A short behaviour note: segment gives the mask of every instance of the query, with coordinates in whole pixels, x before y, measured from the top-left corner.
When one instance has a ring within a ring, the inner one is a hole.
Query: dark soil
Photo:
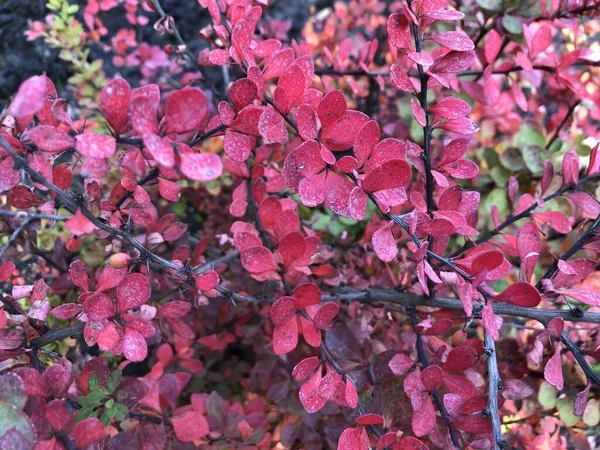
[[[54,82],[60,95],[65,96],[67,80],[72,73],[69,65],[58,58],[58,50],[48,47],[41,38],[32,42],[27,40],[24,34],[28,27],[28,21],[43,21],[48,12],[45,6],[47,0],[0,0],[0,110],[5,107],[20,85],[27,78],[45,72]],[[161,0],[162,8],[174,17],[180,32],[192,51],[196,52],[208,45],[198,37],[198,31],[209,23],[210,19],[206,11],[201,8],[196,0]],[[319,10],[332,4],[333,0],[273,0],[273,5],[265,14],[279,20],[291,20],[292,26],[288,39],[298,39],[309,14],[310,7],[314,6]],[[136,69],[114,67],[111,62],[112,55],[103,51],[99,46],[92,46],[91,59],[104,59],[103,69],[109,78],[117,72],[134,86],[138,84],[139,74]],[[130,26],[125,18],[123,6],[121,5],[107,12],[101,12],[101,18],[110,34],[102,39],[107,42],[119,29]],[[150,24],[139,30],[141,40],[153,44],[164,45],[171,42],[172,37],[158,35]],[[220,70],[209,70],[209,77],[215,80],[208,80],[215,85],[220,84]],[[72,0],[71,3],[80,3],[80,16],[86,4],[86,0]],[[150,19],[155,20],[157,16],[153,15]]]

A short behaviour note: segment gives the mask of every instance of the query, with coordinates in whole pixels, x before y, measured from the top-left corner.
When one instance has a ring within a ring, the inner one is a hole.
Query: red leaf
[[[16,268],[15,264],[11,261],[6,261],[1,264],[0,265],[0,282],[4,282],[8,280],[12,277],[12,275]]]
[[[173,202],[178,202],[180,198],[181,194],[181,188],[177,183],[161,178],[158,179],[159,185],[159,192],[162,197],[167,200]]]
[[[219,275],[216,271],[212,270],[208,270],[199,275],[195,276],[195,283],[197,288],[202,291],[208,291],[214,289],[218,285],[219,281]]]
[[[138,332],[126,327],[124,336],[121,343],[124,356],[129,360],[134,362],[139,361],[143,361],[147,355],[147,344],[143,336]]]
[[[391,370],[395,375],[399,376],[403,375],[414,366],[415,362],[405,353],[398,353],[389,361],[388,365]]]
[[[69,303],[61,305],[54,308],[51,313],[57,318],[62,320],[66,320],[76,316],[78,314],[83,311],[83,306],[75,303]]]
[[[298,341],[298,326],[296,317],[295,315],[282,325],[275,327],[273,334],[273,344],[274,352],[278,355],[286,354],[295,349]]]
[[[348,407],[353,408],[357,408],[358,404],[358,395],[355,387],[348,377],[346,377],[345,383],[344,398],[346,403]]]
[[[446,97],[441,100],[434,106],[428,109],[429,111],[437,116],[447,119],[458,119],[464,117],[470,113],[471,109],[470,105],[464,101],[453,97]]]
[[[175,159],[173,147],[169,141],[165,138],[162,138],[154,134],[144,134],[143,137],[144,146],[146,147],[152,158],[156,163],[166,167],[173,167],[175,164]]]
[[[531,252],[537,253],[541,253],[541,240],[538,226],[533,221],[529,221],[522,226],[519,231],[517,237],[517,248],[519,252],[519,256],[523,258]]]
[[[422,442],[416,438],[409,436],[403,436],[400,440],[398,444],[398,450],[429,450],[429,448]]]
[[[0,192],[10,189],[17,185],[20,181],[21,178],[20,171],[13,169],[13,159],[10,157],[6,157],[0,164]]]
[[[75,138],[76,142],[76,150],[83,155],[98,158],[110,158],[116,152],[116,141],[114,137],[107,135],[91,133],[77,135]]]
[[[243,267],[251,273],[258,273],[277,270],[278,267],[271,252],[266,247],[255,247],[246,249],[240,251],[240,258]]]
[[[430,365],[421,372],[421,379],[425,388],[429,391],[433,391],[435,389],[443,382],[444,374],[442,369],[437,365]]]
[[[15,97],[9,106],[6,112],[17,119],[23,119],[36,113],[42,109],[46,102],[48,87],[45,76],[34,76],[26,80],[21,84]]]
[[[530,396],[535,392],[528,384],[521,380],[515,379],[509,379],[504,381],[504,386],[501,392],[503,397],[508,400],[521,400]]]
[[[255,144],[255,138],[252,136],[235,132],[228,129],[225,134],[223,145],[225,153],[234,161],[238,161],[242,162],[246,160],[250,154]]]
[[[382,424],[384,423],[384,419],[381,415],[372,413],[368,413],[360,416],[355,419],[356,423],[360,425],[377,425]]]
[[[223,171],[223,166],[221,158],[217,155],[213,153],[197,154],[199,153],[180,153],[181,163],[180,169],[185,176],[191,180],[204,182],[214,180],[220,177]]]
[[[300,402],[308,413],[314,413],[320,410],[325,404],[327,400],[319,395],[318,391],[322,381],[321,371],[317,370],[310,379],[301,386],[299,393]]]
[[[335,371],[330,371],[323,379],[319,387],[318,391],[318,395],[328,400],[333,400],[341,384],[343,387],[342,380],[341,381],[342,376]]]
[[[239,111],[251,103],[258,98],[258,89],[255,82],[247,78],[243,78],[235,81],[229,89],[229,98],[234,107],[235,111]]]
[[[370,447],[368,442],[368,438],[365,431],[364,427],[360,427],[356,428],[346,428],[342,433],[339,439],[337,449],[340,450],[369,450]]]
[[[333,320],[339,312],[339,307],[336,303],[328,302],[321,306],[322,307],[318,310],[313,319],[313,322],[316,327],[323,330],[328,328]]]
[[[100,293],[93,293],[91,296],[87,297],[84,303],[84,311],[92,321],[99,321],[113,317],[116,311],[114,303],[106,294]]]
[[[78,208],[75,214],[65,222],[65,228],[75,235],[79,236],[85,234],[92,233],[97,227],[87,218],[82,214],[80,208]]]
[[[491,433],[492,429],[491,423],[489,419],[487,419],[480,415],[471,415],[463,418],[456,422],[455,425],[457,429],[464,431],[468,433],[479,434],[487,434]]]
[[[103,439],[105,432],[100,420],[96,418],[87,418],[77,423],[70,432],[70,436],[76,447],[80,447],[83,448],[95,443]]]
[[[442,367],[444,370],[455,371],[463,371],[471,367],[477,362],[478,358],[476,351],[471,346],[459,346],[452,349]]]
[[[504,256],[502,252],[495,250],[490,251],[485,251],[478,254],[473,260],[471,265],[471,269],[472,273],[476,276],[482,273],[483,271],[490,272],[499,267],[503,264],[504,260]]]
[[[305,141],[317,138],[318,134],[318,131],[315,112],[312,107],[307,104],[301,104],[296,110],[295,117],[300,137]]]
[[[306,283],[298,286],[294,289],[292,294],[297,308],[299,310],[306,308],[310,306],[318,304],[321,300],[321,293],[316,284],[312,283]]]
[[[559,317],[556,317],[546,324],[546,329],[551,337],[555,338],[555,339],[559,338],[562,333],[564,329],[564,319],[563,319]]]
[[[27,137],[40,149],[52,153],[58,153],[69,149],[75,147],[75,140],[65,132],[51,126],[42,125],[32,129],[27,133]]]
[[[258,124],[258,129],[262,137],[269,143],[286,143],[289,136],[282,116],[272,107],[269,105],[263,109]]]
[[[526,282],[517,282],[510,285],[501,293],[493,297],[493,300],[500,301],[523,307],[536,307],[541,301],[541,296],[538,290],[530,284]]]
[[[478,132],[479,128],[476,123],[467,118],[462,118],[460,119],[449,120],[440,125],[440,128],[457,133],[465,135],[470,135]]]
[[[185,316],[190,311],[192,306],[191,303],[184,301],[170,301],[170,302],[161,307],[158,312],[159,317],[173,317],[177,318]]]
[[[165,106],[165,119],[167,132],[184,133],[191,131],[202,130],[206,124],[208,116],[208,102],[203,92],[198,88],[186,87],[170,94],[167,98]]]
[[[139,273],[134,273],[127,276],[117,288],[118,309],[121,314],[144,304],[149,300],[151,293],[151,288],[149,279],[145,276]]]
[[[172,417],[171,419],[171,423],[177,439],[183,442],[191,442],[200,439],[205,436],[210,432],[208,421],[203,415],[196,411],[189,411],[181,415]]]
[[[117,136],[118,136],[128,121],[129,104],[131,95],[131,90],[129,84],[123,78],[114,78],[104,86],[99,97],[99,105],[107,121],[112,128]]]
[[[297,381],[301,381],[307,378],[315,369],[321,363],[318,357],[314,356],[314,357],[305,358],[296,365],[293,370],[292,373],[293,378]]]
[[[296,305],[293,298],[289,296],[284,296],[275,301],[271,307],[269,311],[270,316],[272,321],[275,326],[283,325],[295,316],[296,312]]]
[[[390,77],[395,87],[405,92],[415,92],[415,88],[411,81],[405,68],[400,65],[396,64],[392,64],[390,71]]]
[[[349,110],[344,112],[338,117],[324,123],[322,123],[321,138],[322,143],[328,148],[333,151],[345,151],[352,147],[360,130],[369,120],[368,116],[361,112],[353,110]],[[319,107],[319,114],[321,114],[321,107]]]
[[[427,66],[431,66],[434,63],[433,58],[429,54],[422,51],[420,52],[411,52],[407,55],[409,59],[410,59],[419,65],[429,67]]]
[[[486,38],[484,46],[484,51],[485,59],[488,65],[492,65],[496,58],[499,53],[502,43],[502,39],[499,33],[495,30],[491,29]]]

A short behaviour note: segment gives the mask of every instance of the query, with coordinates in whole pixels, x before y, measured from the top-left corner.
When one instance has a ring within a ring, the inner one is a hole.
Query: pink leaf
[[[122,340],[122,345],[123,355],[129,360],[134,362],[139,361],[143,361],[147,355],[147,344],[143,336],[138,332],[126,327],[125,329],[125,333]]]
[[[268,143],[285,143],[288,139],[288,133],[286,129],[283,117],[269,105],[263,109],[259,121],[258,128],[261,135]]]
[[[181,170],[184,175],[191,180],[204,182],[214,180],[220,177],[223,171],[223,166],[221,158],[217,155],[213,153],[206,153],[202,154],[198,153],[183,153],[180,155],[181,161]]]
[[[325,404],[327,400],[319,395],[318,391],[322,381],[321,371],[317,370],[310,379],[301,386],[299,393],[300,402],[308,413],[314,413],[320,410]]]
[[[323,330],[329,328],[332,322],[339,312],[339,307],[336,303],[328,302],[321,306],[321,307],[316,313],[313,319],[313,322],[316,327]]]
[[[305,379],[319,366],[320,362],[318,357],[314,356],[314,357],[305,358],[296,365],[293,370],[292,373],[293,378],[297,381],[301,381]]]
[[[391,224],[386,224],[374,233],[372,237],[372,245],[377,255],[382,261],[387,262],[393,261],[396,257],[398,253],[398,248],[391,230]]]
[[[283,325],[295,316],[296,312],[296,305],[293,298],[289,296],[284,296],[275,301],[271,307],[269,311],[270,316],[272,321],[275,326]]]
[[[530,396],[535,392],[528,384],[521,380],[517,379],[509,379],[504,381],[504,387],[501,392],[503,397],[508,400],[521,400]]]
[[[28,132],[27,136],[39,149],[52,153],[58,153],[73,148],[75,145],[75,140],[63,131],[51,126],[42,125],[34,128]]]
[[[364,427],[360,427],[356,428],[346,428],[342,433],[339,439],[337,449],[340,450],[369,450],[370,447],[368,442],[368,438],[365,431]]]
[[[544,369],[544,377],[547,382],[554,386],[559,390],[563,389],[564,381],[562,371],[562,365],[560,351],[560,344],[557,344],[555,352],[552,357],[548,361]]]
[[[75,138],[76,142],[76,150],[83,155],[98,158],[110,158],[116,152],[116,141],[114,137],[107,135],[91,133],[77,135]]]
[[[498,341],[499,337],[499,327],[497,323],[496,317],[490,304],[486,304],[481,313],[482,315],[482,322],[485,329],[494,341]]]
[[[85,234],[92,233],[97,227],[86,217],[82,214],[80,208],[78,208],[75,214],[65,222],[65,228],[75,235],[79,236]]]
[[[405,353],[398,353],[389,361],[388,365],[391,370],[395,375],[399,376],[403,375],[414,366],[415,362]]]
[[[431,36],[430,39],[442,46],[451,50],[460,51],[469,51],[474,49],[474,44],[470,38],[464,34],[457,32],[450,31]]]
[[[412,419],[412,429],[416,437],[421,437],[430,433],[435,426],[435,420],[436,416],[432,401],[430,396],[426,396],[420,407],[413,412]]]
[[[41,110],[45,105],[48,89],[47,81],[45,76],[34,76],[26,80],[21,84],[15,97],[7,109],[7,113],[13,116],[17,119],[22,119],[31,116]]]
[[[243,267],[251,273],[259,273],[278,269],[278,267],[271,252],[266,247],[254,247],[240,251],[240,258]]]

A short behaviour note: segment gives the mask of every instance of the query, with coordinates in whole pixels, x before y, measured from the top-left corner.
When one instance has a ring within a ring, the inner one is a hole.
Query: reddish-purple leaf
[[[191,442],[200,439],[205,436],[210,432],[208,421],[203,415],[196,411],[189,411],[181,415],[172,417],[170,419],[175,435],[179,441],[186,442]]]
[[[432,391],[438,387],[443,381],[444,375],[442,368],[437,365],[430,365],[421,372],[421,379],[424,386],[428,391]]]
[[[563,389],[564,383],[562,369],[562,365],[560,352],[561,348],[559,343],[558,345],[557,343],[555,351],[553,355],[548,361],[544,369],[544,377],[547,382],[554,386],[559,390]]]
[[[286,143],[288,139],[288,134],[283,117],[273,108],[269,105],[263,109],[258,124],[258,128],[261,135],[268,143]]]
[[[104,428],[100,420],[94,417],[91,417],[78,422],[73,428],[70,433],[71,440],[72,440],[76,447],[85,448],[102,440],[105,433]]]
[[[594,291],[583,289],[575,288],[558,291],[561,295],[565,295],[569,297],[573,298],[585,304],[593,306],[600,306],[600,293]]]
[[[83,155],[98,158],[110,158],[116,152],[116,139],[109,135],[90,133],[77,135],[75,138],[76,142],[76,150]]]
[[[521,380],[517,379],[509,379],[504,381],[504,386],[501,392],[503,397],[508,400],[521,400],[530,396],[535,392],[528,384]]]
[[[141,306],[149,300],[151,293],[151,288],[149,279],[145,276],[139,273],[134,273],[129,275],[121,282],[117,288],[118,311],[122,313]]]
[[[476,415],[470,415],[463,418],[459,420],[455,423],[456,428],[465,432],[475,434],[487,434],[491,433],[492,429],[491,421],[478,414]]]
[[[486,304],[482,311],[482,323],[487,333],[491,336],[494,341],[498,341],[499,337],[499,326],[497,321],[497,317],[494,312],[490,304]]]
[[[471,346],[459,346],[452,349],[442,367],[444,370],[455,371],[463,371],[471,367],[477,362],[478,358],[476,351]]]
[[[403,353],[398,353],[389,361],[388,365],[391,370],[395,375],[399,376],[403,375],[415,365],[415,363],[407,354]]]
[[[532,308],[538,305],[541,301],[541,296],[538,290],[530,284],[526,282],[517,282],[510,285],[501,293],[494,296],[492,300],[500,301],[523,307],[528,307]]]

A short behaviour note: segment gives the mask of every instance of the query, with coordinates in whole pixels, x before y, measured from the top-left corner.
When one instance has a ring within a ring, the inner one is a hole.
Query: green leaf
[[[99,385],[99,376],[97,373],[93,373],[88,380],[88,386],[90,391],[92,390]]]
[[[573,399],[564,397],[558,400],[556,407],[559,413],[559,418],[563,421],[564,425],[568,427],[572,427],[578,423],[580,419],[575,415],[574,410],[574,406]]]
[[[527,145],[522,148],[523,159],[527,168],[531,171],[533,175],[541,176],[543,171],[545,161],[549,159],[549,155],[547,150],[541,146],[533,145]]]
[[[506,31],[512,34],[521,34],[522,30],[521,21],[516,17],[509,15],[504,15],[502,19],[502,24]]]
[[[484,9],[492,11],[497,11],[501,9],[502,5],[502,0],[476,0],[477,4]]]
[[[590,399],[584,411],[583,420],[587,425],[592,427],[598,425],[600,422],[600,401],[596,399]]]
[[[107,382],[107,388],[110,393],[114,392],[115,389],[119,386],[121,379],[122,374],[120,370],[116,370],[112,372],[111,377]]]
[[[514,147],[509,147],[502,152],[499,157],[500,164],[511,171],[515,172],[525,169],[525,166],[523,162],[523,158],[521,153],[518,148]],[[488,164],[491,166],[494,164]]]
[[[535,145],[545,147],[546,143],[546,139],[543,134],[532,125],[528,124],[521,125],[521,127],[519,132],[516,137],[516,144],[518,147],[522,147],[530,145]]]
[[[544,381],[541,385],[538,394],[538,400],[541,406],[547,409],[551,409],[555,407],[557,402],[557,395],[558,391],[555,387]]]
[[[85,396],[79,398],[79,403],[85,408],[93,409],[101,404],[103,400],[106,395],[100,392],[93,392]]]
[[[108,409],[114,408],[113,407],[115,402],[114,399],[110,399],[105,403],[105,407]]]
[[[24,443],[23,449],[29,445],[33,446],[35,435],[33,427],[28,418],[25,414],[11,405],[6,403],[0,402],[0,438],[8,431],[15,428],[22,436],[24,440],[28,441],[27,445]]]
[[[128,415],[128,409],[125,404],[119,403],[115,403],[113,408],[112,409],[114,412],[114,417],[119,420],[121,421],[126,419]]]

